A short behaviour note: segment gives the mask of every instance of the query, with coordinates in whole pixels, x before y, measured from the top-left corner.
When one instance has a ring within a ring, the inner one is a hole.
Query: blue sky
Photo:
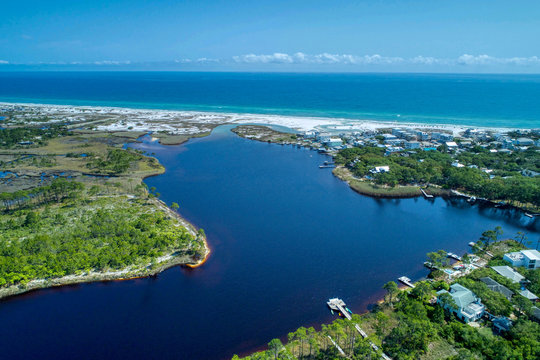
[[[168,1],[120,0],[66,1],[65,0],[4,1],[0,8],[2,19],[0,23],[0,70],[27,69],[180,70],[281,71],[411,71],[434,72],[540,72],[540,1],[463,0],[389,0],[343,1],[265,0],[248,2],[231,0]]]

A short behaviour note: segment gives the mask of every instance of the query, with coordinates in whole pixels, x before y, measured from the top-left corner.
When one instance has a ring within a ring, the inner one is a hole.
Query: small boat
[[[525,216],[532,218],[533,218],[533,215],[528,213],[525,213]]]
[[[477,199],[476,197],[472,196],[467,200],[469,203],[474,203]]]
[[[449,252],[447,253],[447,257],[448,257],[452,258],[458,261],[461,261],[461,257],[453,253]]]
[[[348,308],[346,308],[347,311],[351,314],[352,314],[352,311]]]
[[[331,314],[334,315],[334,312],[331,308],[330,311],[331,309]]]
[[[474,242],[469,242],[468,245],[472,247],[476,247],[474,246],[478,245]]]

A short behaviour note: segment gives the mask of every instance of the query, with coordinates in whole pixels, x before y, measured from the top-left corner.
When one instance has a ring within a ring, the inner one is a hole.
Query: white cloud
[[[409,58],[383,56],[379,54],[367,55],[336,54],[326,53],[315,54],[313,55],[298,52],[291,55],[286,53],[260,54],[249,54],[232,57],[234,63],[255,64],[322,64],[367,65],[388,65],[403,64],[433,66],[441,65],[452,66],[458,65],[463,66],[512,65],[523,66],[540,65],[540,57],[535,56],[527,57],[498,58],[484,54],[476,55],[464,54],[456,58],[440,58],[420,55]]]
[[[297,64],[391,64],[403,62],[405,60],[400,57],[385,57],[378,54],[372,55],[357,56],[348,54],[339,54],[323,53],[314,55],[310,55],[300,52],[291,55],[284,53],[262,54],[258,55],[254,54],[249,54],[233,57],[233,61],[237,63],[250,63],[248,64],[258,63]]]
[[[199,58],[195,61],[198,63],[217,63],[221,61],[218,59],[216,59],[203,57],[201,58]]]
[[[238,63],[294,63],[293,57],[287,54],[281,53],[275,53],[268,55],[260,55],[250,54],[238,56],[233,56],[233,60]],[[301,55],[300,56],[299,61],[303,55],[302,53],[297,53]]]
[[[498,61],[497,60],[497,59],[493,57],[483,54],[485,55],[475,55],[477,56],[466,54],[464,54],[457,58],[457,63],[461,65],[481,65],[492,64]]]
[[[94,61],[93,64],[96,65],[127,65],[131,64],[131,61],[117,61],[107,60],[103,60],[101,61]]]
[[[408,60],[413,64],[434,65],[442,64],[446,64],[449,62],[448,59],[443,59],[432,57],[427,57],[420,55],[410,59]]]
[[[540,65],[540,58],[536,56],[528,57],[523,57],[501,58],[493,57],[485,54],[481,55],[474,55],[464,54],[457,59],[457,64],[462,65],[495,65],[493,64],[512,65],[524,66],[535,65]]]
[[[9,61],[4,60],[0,60],[0,64],[9,64]]]

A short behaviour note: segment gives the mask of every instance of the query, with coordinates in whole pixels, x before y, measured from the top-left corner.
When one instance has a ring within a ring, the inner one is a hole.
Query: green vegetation
[[[0,183],[0,232],[0,298],[36,288],[87,281],[113,279],[154,274],[169,266],[180,264],[198,264],[207,254],[203,230],[197,232],[174,212],[156,199],[160,194],[154,191],[151,195],[142,180],[146,176],[161,173],[163,168],[156,159],[144,156],[139,151],[119,148],[126,139],[105,133],[95,132],[69,131],[66,127],[54,125],[46,128],[19,127],[0,131],[0,147],[4,148],[2,170],[18,174]],[[99,176],[85,176],[89,173]],[[178,209],[178,203],[172,207]]]
[[[59,202],[67,198],[75,199],[80,193],[84,186],[82,183],[72,181],[70,182],[63,178],[58,178],[53,181],[51,185],[43,186],[26,191],[22,190],[11,193],[0,193],[0,209],[11,211],[46,204],[54,201]]]
[[[476,148],[471,152],[459,154],[455,158],[448,154],[436,151],[423,151],[419,150],[406,156],[398,153],[384,156],[384,149],[373,147],[356,147],[342,150],[335,157],[336,163],[347,166],[355,176],[361,178],[366,176],[373,179],[376,184],[394,187],[398,185],[407,185],[424,186],[430,184],[434,184],[446,189],[452,189],[466,191],[476,196],[484,198],[509,201],[518,206],[529,204],[536,208],[540,208],[540,177],[528,177],[521,175],[520,169],[527,169],[540,172],[540,154],[534,148],[523,152],[515,152],[511,154],[491,153],[481,148]],[[385,173],[371,174],[370,170],[376,166],[390,165],[390,171]],[[471,165],[477,167],[455,167],[451,164],[456,160],[465,165]],[[484,167],[494,170],[490,175],[480,169]]]
[[[416,283],[414,289],[399,290],[395,282],[388,282],[383,287],[386,291],[385,300],[368,313],[361,316],[353,315],[352,321],[338,319],[330,324],[323,325],[319,331],[302,327],[288,335],[288,341],[285,345],[276,339],[270,341],[268,350],[245,356],[246,360],[265,359],[343,359],[328,337],[329,336],[339,345],[350,359],[376,359],[381,357],[367,342],[372,341],[393,359],[449,360],[468,359],[498,359],[535,360],[540,358],[540,325],[533,320],[531,310],[532,302],[517,293],[520,287],[488,267],[477,269],[455,281],[472,291],[481,299],[488,312],[494,315],[509,316],[514,322],[509,331],[498,333],[488,319],[479,320],[474,326],[460,322],[455,316],[436,302],[436,292],[442,289],[448,290],[450,284],[445,281],[423,281]],[[499,258],[506,249],[524,248],[522,244],[512,239],[486,245],[486,249]],[[512,290],[515,294],[510,301],[500,293],[492,291],[481,281],[482,277],[489,277]],[[527,288],[536,290],[540,288],[540,269],[530,270],[518,268],[531,282]],[[428,253],[428,259],[439,266],[447,266],[445,250]],[[438,301],[450,308],[457,308],[455,301],[448,293],[443,293]],[[483,237],[498,237],[498,228],[484,232]],[[358,324],[368,335],[367,339],[362,338],[353,325]]]
[[[66,127],[62,125],[52,125],[44,128],[26,127],[7,128],[0,131],[0,148],[7,149],[20,146],[20,143],[29,142],[38,146],[46,145],[47,140],[60,136],[64,136],[68,135],[68,131]]]
[[[92,271],[107,271],[123,269],[129,266],[145,266],[154,262],[160,256],[168,254],[184,255],[194,257],[204,251],[203,246],[167,213],[157,209],[153,201],[142,199],[128,199],[124,197],[88,197],[81,185],[64,180],[55,182],[51,186],[40,188],[33,198],[41,197],[50,201],[41,201],[27,200],[35,206],[28,208],[29,203],[22,203],[15,207],[11,207],[8,212],[0,215],[0,230],[2,234],[0,241],[0,286],[26,284],[29,280],[55,278]],[[36,208],[35,204],[47,204]]]
[[[134,151],[119,149],[113,149],[108,151],[108,153],[105,159],[96,158],[87,164],[87,167],[90,169],[96,170],[102,173],[114,174],[118,174],[126,172],[130,167],[131,163],[135,161],[141,160],[144,156]]]

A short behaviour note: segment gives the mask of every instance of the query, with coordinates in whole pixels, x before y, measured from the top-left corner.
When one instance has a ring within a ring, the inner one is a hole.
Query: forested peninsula
[[[204,231],[197,229],[178,215],[179,204],[173,203],[170,207],[158,199],[159,195],[156,189],[148,189],[142,181],[145,177],[161,174],[165,170],[155,158],[122,146],[143,134],[102,132],[87,126],[84,121],[67,121],[63,123],[49,123],[44,119],[35,118],[27,112],[8,112],[3,115],[8,117],[7,126],[0,130],[0,252],[0,298],[22,293],[34,289],[84,282],[123,279],[152,275],[176,265],[196,266],[204,262],[209,253]]]

